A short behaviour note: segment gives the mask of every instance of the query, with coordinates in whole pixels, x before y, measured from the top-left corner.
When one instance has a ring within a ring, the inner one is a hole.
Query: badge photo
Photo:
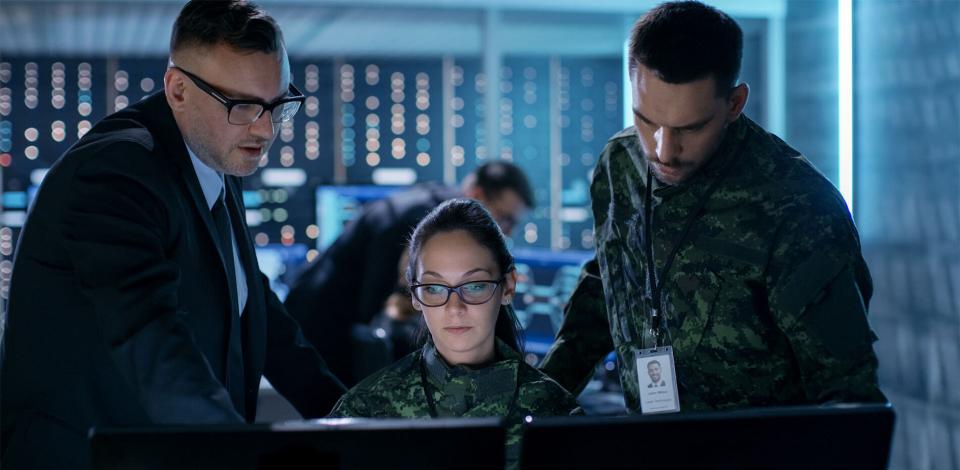
[[[641,350],[636,355],[636,362],[638,382],[638,388],[640,396],[640,406],[642,414],[668,413],[680,411],[678,392],[676,382],[676,373],[673,355],[672,346]]]

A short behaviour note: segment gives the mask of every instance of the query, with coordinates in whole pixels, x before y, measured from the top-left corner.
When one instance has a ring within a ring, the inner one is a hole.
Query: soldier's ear
[[[732,90],[728,101],[727,122],[729,123],[734,121],[739,118],[747,102],[749,95],[749,86],[745,83],[740,83]]]
[[[412,306],[415,310],[423,312],[422,311],[422,306],[419,301],[416,300],[416,298],[411,296],[411,302]]]

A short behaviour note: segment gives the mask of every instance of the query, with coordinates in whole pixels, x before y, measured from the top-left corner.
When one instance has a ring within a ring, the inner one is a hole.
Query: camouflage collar
[[[478,366],[472,366],[460,365],[452,366],[447,363],[437,351],[432,341],[428,341],[423,348],[423,354],[424,362],[431,378],[440,381],[445,381],[452,377],[479,377],[491,369],[508,369],[515,372],[519,365],[520,354],[498,338],[495,338],[495,352],[496,356],[494,362]]]
[[[493,363],[474,368],[461,365],[451,367],[440,355],[431,341],[425,344],[422,351],[426,378],[430,387],[435,389],[441,399],[437,401],[437,412],[439,416],[449,415],[462,416],[473,408],[483,405],[487,406],[497,403],[507,406],[515,395],[518,385],[518,374],[520,363],[520,354],[498,339],[496,339],[496,349],[497,357]]]

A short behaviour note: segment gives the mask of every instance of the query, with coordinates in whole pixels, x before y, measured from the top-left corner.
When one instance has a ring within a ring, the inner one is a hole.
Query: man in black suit
[[[87,466],[87,431],[92,427],[251,422],[255,418],[258,387],[262,374],[306,417],[324,416],[344,390],[270,289],[259,268],[245,223],[240,178],[253,173],[274,139],[278,126],[296,113],[304,98],[290,82],[289,64],[280,31],[274,20],[254,5],[238,1],[220,2],[190,1],[176,18],[171,41],[171,63],[164,77],[164,91],[102,120],[49,170],[25,224],[15,258],[0,368],[0,418],[4,469],[81,468]]]
[[[528,180],[520,168],[506,161],[493,161],[480,166],[465,177],[460,188],[432,183],[420,184],[365,205],[359,217],[346,226],[343,232],[328,249],[299,273],[285,301],[285,307],[301,325],[306,338],[316,346],[338,377],[352,387],[369,373],[391,362],[367,364],[362,358],[364,327],[384,309],[389,317],[402,320],[415,313],[408,296],[396,294],[400,285],[406,295],[406,281],[399,266],[408,239],[413,229],[430,211],[446,200],[459,197],[475,199],[487,208],[505,234],[509,235],[525,213],[534,207],[534,195]],[[394,355],[404,356],[409,349],[395,343]]]

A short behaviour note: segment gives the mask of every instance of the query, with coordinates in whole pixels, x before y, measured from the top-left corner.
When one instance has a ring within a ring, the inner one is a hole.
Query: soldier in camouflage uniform
[[[599,359],[615,349],[628,411],[639,411],[639,383],[635,352],[664,344],[673,346],[681,411],[848,401],[885,401],[877,385],[877,361],[871,345],[876,339],[865,316],[872,289],[870,276],[860,252],[858,235],[842,196],[802,155],[740,113],[749,93],[746,84],[736,84],[742,49],[742,32],[733,20],[721,12],[693,1],[661,4],[638,21],[631,36],[631,76],[635,125],[609,139],[593,175],[591,190],[597,257],[587,264],[566,309],[564,322],[541,369],[573,392],[581,390]]]
[[[429,344],[364,380],[345,394],[334,408],[331,417],[404,418],[457,417],[505,417],[507,427],[506,458],[509,468],[514,468],[519,459],[520,441],[524,416],[549,416],[583,414],[573,396],[554,381],[523,361],[519,353],[502,341],[496,340],[498,360],[487,366],[475,369],[461,365],[451,367],[438,355],[434,346]]]
[[[516,274],[501,232],[487,211],[477,201],[453,200],[445,202],[423,219],[412,235],[407,276],[411,286],[414,307],[422,311],[426,327],[422,339],[425,343],[422,348],[362,381],[341,398],[330,415],[334,417],[408,418],[450,417],[505,417],[507,425],[506,459],[508,468],[516,467],[519,456],[519,444],[524,417],[583,414],[574,397],[556,382],[522,360],[517,321],[510,304],[516,285]]]

